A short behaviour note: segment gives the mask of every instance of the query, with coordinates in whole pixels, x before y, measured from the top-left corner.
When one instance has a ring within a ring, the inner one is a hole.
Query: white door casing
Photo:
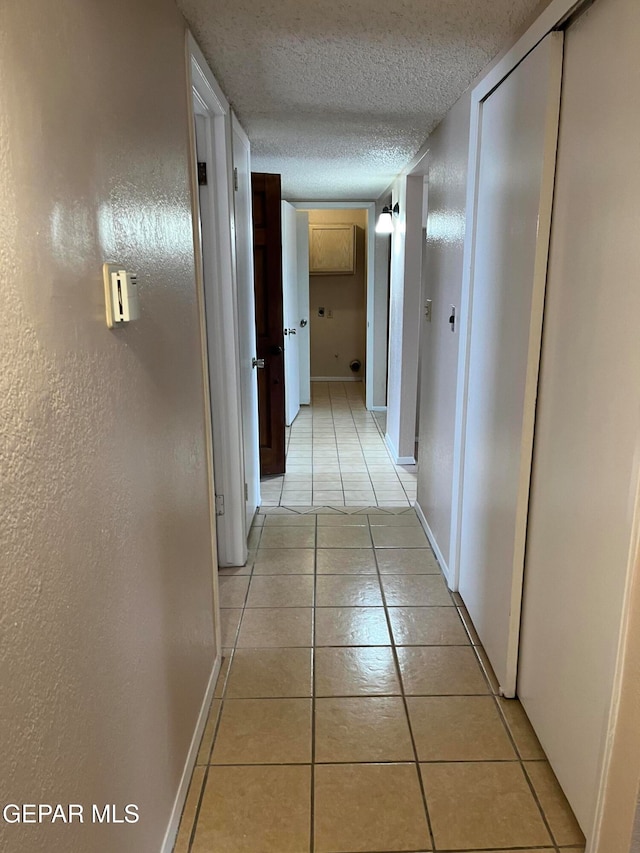
[[[282,201],[282,250],[283,254],[282,275],[283,300],[284,346],[285,378],[285,418],[287,427],[292,424],[300,410],[300,385],[298,335],[299,322],[298,295],[298,253],[296,209],[290,204]]]
[[[459,588],[505,696],[515,696],[529,486],[557,138],[562,66],[563,34],[551,32],[483,102],[480,120],[481,144],[476,177],[476,207],[468,366],[466,419],[463,435],[464,441],[459,563]]]
[[[260,473],[257,368],[252,364],[257,352],[255,314],[251,185],[250,143],[236,117],[232,112],[232,142],[234,171],[235,227],[235,260],[238,295],[238,338],[239,342],[244,470],[246,489],[245,513],[247,533],[260,502]]]
[[[193,108],[196,118],[197,150],[192,154],[207,166],[207,184],[199,187],[194,213],[201,223],[200,236],[211,410],[211,421],[213,436],[213,461],[216,499],[216,518],[218,561],[220,566],[244,565],[247,558],[244,482],[244,473],[236,282],[232,235],[233,221],[233,197],[230,114],[228,104],[194,41],[189,37]]]

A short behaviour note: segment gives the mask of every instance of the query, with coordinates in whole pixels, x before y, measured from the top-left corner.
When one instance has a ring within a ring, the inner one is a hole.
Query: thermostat
[[[130,273],[119,264],[105,263],[103,267],[103,274],[105,295],[106,317],[107,326],[111,328],[118,327],[139,317],[139,307],[137,281],[137,277],[134,273]]]

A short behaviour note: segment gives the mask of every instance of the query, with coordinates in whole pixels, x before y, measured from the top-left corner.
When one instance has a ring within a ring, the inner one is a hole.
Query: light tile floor
[[[282,476],[264,477],[261,484],[262,506],[361,506],[366,505],[411,506],[416,498],[416,466],[396,466],[387,450],[378,420],[365,408],[362,383],[314,382],[312,386],[312,406],[303,407],[287,433],[286,473]]]
[[[220,571],[224,659],[194,772],[174,853],[390,853],[394,851],[507,851],[584,851],[584,839],[518,701],[497,697],[493,678],[461,599],[449,593],[412,508],[312,510],[296,514],[276,507],[259,515],[251,534],[252,552],[246,567]]]

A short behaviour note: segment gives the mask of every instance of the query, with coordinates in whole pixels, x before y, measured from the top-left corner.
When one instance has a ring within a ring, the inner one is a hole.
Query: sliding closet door
[[[640,508],[635,504],[640,466],[640,287],[638,279],[640,216],[640,61],[638,51],[640,7],[637,0],[598,0],[567,30],[560,132],[530,511],[518,693],[589,841],[591,837],[605,761],[627,580],[635,559],[633,540]],[[614,846],[601,845],[600,853],[614,853]]]
[[[481,105],[481,144],[477,180],[477,206],[473,279],[461,523],[459,588],[506,697],[515,695],[524,554],[535,407],[557,139],[562,66],[563,34],[549,34]]]

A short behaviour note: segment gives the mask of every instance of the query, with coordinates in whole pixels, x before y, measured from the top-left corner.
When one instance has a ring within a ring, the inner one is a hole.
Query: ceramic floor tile
[[[368,521],[366,516],[343,515],[341,516],[318,516],[318,527],[330,527],[353,526],[367,527]]]
[[[544,761],[525,762],[526,771],[530,778],[535,790],[555,840],[559,846],[582,845],[585,841],[584,836],[577,822],[562,790],[548,762]]]
[[[412,514],[382,516],[378,514],[369,516],[369,521],[372,526],[399,527],[409,527],[422,530],[416,516]]]
[[[349,527],[332,528],[319,527],[317,533],[317,548],[371,548],[371,538],[368,527]]]
[[[453,646],[433,646],[429,647],[400,647],[397,651],[405,692],[409,695],[468,695],[489,693],[489,688],[471,647]]]
[[[478,696],[432,696],[428,697],[407,697],[407,703],[419,761],[514,761],[517,757],[492,697]]]
[[[211,759],[211,764],[262,764],[307,763],[311,761],[311,699],[285,698],[281,699],[225,699]]]
[[[375,645],[386,646],[390,644],[390,640],[384,608],[380,607],[327,607],[316,609],[315,640],[316,646],[366,646]]]
[[[275,527],[288,526],[286,527],[296,526],[313,527],[315,524],[315,518],[312,516],[300,515],[302,516],[284,516],[272,515],[267,518],[264,526],[268,529]]]
[[[437,849],[466,851],[494,847],[498,848],[548,846],[551,841],[520,765],[516,762],[491,763],[487,762],[460,763],[420,764]]]
[[[307,766],[256,766],[252,767],[210,767],[191,853],[211,853],[217,851],[228,853],[304,853],[309,849],[311,796],[311,769]]]
[[[410,548],[419,547],[423,548],[428,547],[429,544],[423,529],[412,527],[407,528],[385,527],[374,527],[372,530],[373,543],[376,548]]]
[[[257,608],[245,611],[238,637],[237,648],[278,647],[312,647],[312,620],[313,610],[309,608]]]
[[[219,593],[219,602],[221,608],[240,608],[244,605],[250,578],[245,576],[243,577],[218,577]]]
[[[297,548],[267,548],[257,552],[254,567],[254,575],[314,574],[314,552],[312,548],[307,549]]]
[[[469,640],[460,618],[455,608],[431,606],[433,607],[389,607],[388,611],[394,639],[395,645],[464,645],[469,644]]]
[[[314,595],[314,578],[309,575],[275,575],[271,576],[254,576],[251,582],[246,603],[246,608],[272,607],[312,607]]]
[[[226,690],[226,698],[283,698],[310,697],[312,693],[312,650],[305,648],[270,648],[248,649],[240,648],[235,651],[228,678]]]
[[[347,575],[376,574],[376,561],[372,548],[328,548],[323,550],[318,548],[316,561],[318,574],[337,575]]]
[[[381,578],[386,602],[390,606],[454,606],[450,594],[442,577],[435,575],[392,575],[386,574]]]
[[[400,694],[400,686],[396,671],[392,650],[387,647],[319,648],[315,652],[315,688],[317,696],[344,696],[394,694]]]
[[[336,504],[341,502],[344,498],[342,490],[336,491],[319,491],[314,489],[312,497],[313,504],[317,505],[328,504]]]
[[[238,629],[242,615],[242,609],[220,609],[221,638],[222,647],[234,647]]]
[[[498,696],[498,701],[521,758],[527,760],[546,759],[545,754],[520,702],[516,699],[506,699]]]
[[[344,765],[318,765],[315,770],[315,853],[353,853],[357,851],[375,851],[432,850],[415,764],[348,764]]]
[[[378,549],[376,553],[380,574],[441,574],[437,561],[431,549],[409,549],[405,550],[395,549]],[[402,516],[387,516],[401,518]]]
[[[331,698],[317,699],[315,707],[315,761],[325,763],[400,761],[413,761],[414,755],[404,704],[402,697],[360,697],[356,698]]]
[[[383,600],[377,575],[326,575],[316,577],[316,603],[318,608],[327,607],[382,606]]]
[[[279,528],[264,528],[260,542],[258,555],[263,549],[280,548],[313,548],[315,543],[315,528],[305,527],[288,527],[284,526]],[[283,500],[283,504],[286,504],[286,500]]]

